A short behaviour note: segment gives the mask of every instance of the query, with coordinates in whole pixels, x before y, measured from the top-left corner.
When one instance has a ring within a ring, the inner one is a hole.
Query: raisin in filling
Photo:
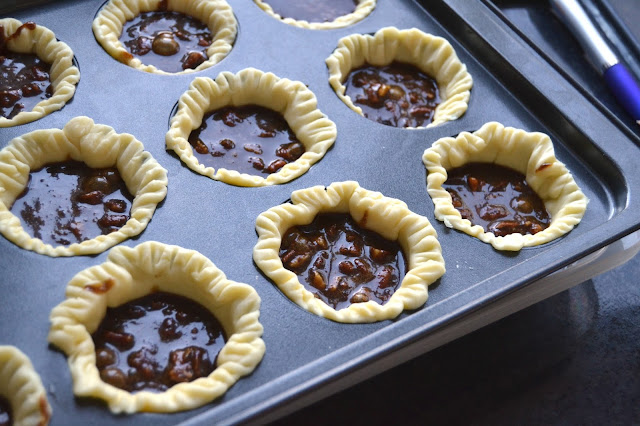
[[[201,126],[190,134],[189,141],[199,162],[206,166],[235,170],[241,173],[260,175],[275,173],[287,164],[296,160],[305,152],[304,146],[297,138],[282,115],[270,109],[255,105],[247,105],[239,107],[226,107],[212,112],[204,116]]]
[[[0,394],[0,426],[13,426],[13,419],[11,406],[8,400]]]
[[[300,282],[318,298],[336,309],[346,308],[351,304],[372,301],[382,304],[386,303],[395,291],[404,277],[407,267],[403,252],[397,242],[387,240],[376,233],[361,227],[347,214],[319,214],[309,225],[293,226],[283,236],[279,254],[284,266],[298,275]]]
[[[297,20],[304,20],[308,22],[331,22],[340,17],[348,14],[353,13],[358,3],[358,0],[326,0],[322,1],[312,0],[298,0],[294,1],[288,0],[265,0],[274,11],[283,18],[291,18]]]
[[[398,62],[394,62],[388,65],[380,67],[368,65],[352,70],[345,81],[346,95],[350,97],[356,105],[362,109],[364,116],[371,120],[385,125],[404,128],[425,126],[432,122],[436,107],[440,104],[439,89],[436,81],[413,65]]]
[[[171,293],[157,292],[129,302],[115,308],[108,308],[106,315],[96,332],[92,336],[95,346],[97,366],[103,381],[121,389],[131,392],[145,390],[161,392],[178,383],[189,382],[201,377],[206,377],[214,370],[217,355],[224,345],[226,340],[222,326],[212,313],[193,300]]]
[[[10,119],[23,111],[30,111],[41,101],[51,97],[53,90],[50,80],[50,65],[33,54],[12,52],[7,47],[7,42],[13,38],[17,38],[23,30],[34,30],[37,26],[32,22],[27,22],[19,27],[13,34],[7,37],[4,36],[4,28],[0,25],[0,116]]]
[[[93,169],[79,161],[68,161],[47,165],[31,172],[27,186],[11,207],[11,212],[22,219],[22,223],[32,236],[52,245],[68,245],[94,238],[102,234],[107,234],[122,228],[130,217],[130,210],[133,199],[116,168]]]
[[[133,19],[125,23],[120,39],[132,55],[140,59],[144,64],[152,65],[161,70],[168,72],[178,72],[188,69],[194,69],[208,59],[207,50],[211,44],[213,37],[207,25],[192,17],[178,12],[171,12],[164,10],[142,13]]]
[[[512,169],[495,164],[485,163],[471,163],[448,171],[448,178],[442,186],[452,197],[453,206],[459,211],[463,219],[467,219],[474,225],[481,225],[486,232],[491,232],[497,236],[503,236],[514,233],[527,234],[534,234],[548,228],[551,220],[542,200],[528,185],[524,175]]]

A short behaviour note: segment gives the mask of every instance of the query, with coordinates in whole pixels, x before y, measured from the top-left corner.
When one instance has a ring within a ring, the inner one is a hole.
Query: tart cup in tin
[[[422,159],[428,173],[427,182],[427,190],[435,206],[435,216],[448,227],[456,229],[490,244],[497,250],[517,251],[524,247],[529,247],[547,243],[568,233],[580,222],[586,210],[588,199],[579,188],[566,166],[556,158],[552,142],[548,135],[538,132],[530,132],[506,126],[496,122],[489,122],[473,133],[463,132],[456,137],[448,137],[440,139],[424,152]],[[474,225],[467,219],[463,219],[459,211],[453,205],[451,196],[441,185],[448,179],[447,171],[471,162],[492,163],[510,168],[523,174],[528,184],[542,200],[551,218],[550,227],[534,234],[511,233],[505,236],[497,236],[490,232],[486,232],[481,225]]]

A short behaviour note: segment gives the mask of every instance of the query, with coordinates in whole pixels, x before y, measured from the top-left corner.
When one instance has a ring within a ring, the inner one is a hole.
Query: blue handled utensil
[[[577,0],[551,0],[552,10],[559,17],[575,36],[581,45],[591,63],[602,75],[606,84],[617,100],[640,126],[640,87],[631,72],[621,63],[616,55],[598,31],[580,4]]]

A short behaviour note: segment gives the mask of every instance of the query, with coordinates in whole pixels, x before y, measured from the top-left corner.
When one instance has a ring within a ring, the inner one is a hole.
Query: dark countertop
[[[640,254],[624,265],[552,297],[317,403],[280,420],[276,424],[325,425],[329,424],[370,425],[401,424],[434,424],[549,425],[572,424],[591,425],[640,424],[640,279]]]

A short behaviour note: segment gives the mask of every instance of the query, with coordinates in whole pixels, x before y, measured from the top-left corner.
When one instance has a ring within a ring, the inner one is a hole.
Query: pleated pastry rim
[[[120,62],[138,70],[150,73],[167,75],[186,74],[206,69],[222,61],[231,51],[237,35],[238,25],[230,5],[224,0],[169,0],[167,4],[167,10],[183,13],[199,20],[207,25],[213,37],[212,43],[207,50],[208,59],[194,69],[188,69],[175,73],[162,70],[153,65],[143,63],[140,59],[133,56],[119,39],[125,23],[142,13],[157,11],[160,4],[163,0],[110,0],[97,14],[92,24],[93,33],[96,39],[109,55]]]
[[[97,254],[125,240],[141,233],[150,221],[157,206],[165,197],[167,192],[167,173],[137,139],[132,134],[119,134],[111,127],[94,123],[92,119],[83,116],[74,118],[61,129],[37,130],[13,139],[8,146],[0,151],[0,234],[21,248],[54,257]],[[117,167],[127,188],[135,197],[131,206],[130,217],[126,224],[116,231],[78,243],[54,246],[30,235],[23,227],[20,219],[9,210],[28,183],[30,172],[50,163],[62,162],[68,160],[81,161],[93,168]]]
[[[113,413],[158,412],[174,412],[192,409],[208,403],[224,394],[238,379],[251,373],[261,361],[265,351],[265,345],[262,339],[263,328],[259,321],[260,297],[251,286],[230,280],[207,258],[199,252],[150,240],[133,248],[122,246],[111,249],[105,263],[88,268],[75,275],[66,287],[66,299],[52,310],[50,317],[51,326],[48,338],[49,342],[60,348],[67,356],[73,383],[73,391],[76,396],[100,398],[106,402]],[[91,334],[96,331],[106,314],[107,307],[116,307],[155,291],[171,292],[191,299],[208,308],[222,324],[228,338],[217,357],[216,367],[210,375],[188,382],[176,384],[162,393],[146,391],[131,393],[101,381],[96,362],[95,348]],[[102,291],[95,291],[96,285]]]
[[[451,44],[444,38],[425,33],[417,29],[400,30],[394,27],[387,27],[379,30],[374,34],[353,34],[340,39],[336,49],[326,60],[329,73],[329,83],[341,100],[351,109],[363,117],[363,112],[346,93],[346,88],[343,83],[351,71],[367,64],[380,67],[388,65],[395,61],[413,65],[437,81],[441,100],[435,111],[432,122],[425,126],[404,128],[409,129],[430,128],[459,118],[467,111],[473,80],[466,67],[459,59]]]
[[[13,425],[47,425],[51,417],[52,411],[47,399],[46,392],[39,376],[28,357],[16,347],[8,345],[0,345],[0,395],[8,400],[12,409]]]
[[[339,17],[329,22],[311,22],[304,20],[298,20],[288,17],[284,18],[274,11],[270,5],[268,0],[253,0],[265,13],[289,25],[301,28],[316,30],[325,30],[341,28],[352,25],[366,18],[376,7],[376,0],[360,0],[353,12]]]
[[[198,77],[193,80],[188,89],[179,99],[177,113],[170,119],[170,128],[165,137],[167,149],[173,150],[190,169],[204,176],[230,184],[240,186],[256,187],[287,183],[307,172],[311,166],[321,159],[333,144],[337,136],[337,129],[335,124],[317,108],[316,95],[301,82],[278,77],[272,73],[264,72],[254,68],[247,68],[236,73],[222,72],[213,80],[207,77]],[[305,153],[295,161],[287,164],[279,170],[264,177],[240,172],[231,169],[207,167],[198,161],[188,140],[190,133],[201,126],[203,118],[207,113],[229,106],[240,106],[253,104],[270,109],[282,115],[298,139],[305,146]]]
[[[410,211],[404,202],[384,196],[380,193],[361,188],[356,181],[333,182],[329,187],[317,186],[294,191],[291,197],[291,202],[273,207],[259,215],[256,221],[256,230],[259,237],[253,252],[253,260],[266,276],[271,279],[288,298],[308,312],[337,322],[348,323],[365,323],[393,319],[405,310],[414,310],[425,304],[428,297],[428,286],[440,278],[446,270],[436,232],[427,218]],[[343,309],[336,310],[317,298],[301,284],[296,274],[283,266],[279,253],[282,237],[292,226],[309,224],[320,213],[347,213],[362,226],[400,244],[408,262],[408,269],[404,278],[390,299],[383,305],[371,301],[353,304]]]
[[[25,29],[15,38],[7,42],[8,49],[17,53],[34,54],[43,61],[50,64],[50,79],[53,89],[52,96],[37,103],[31,111],[21,111],[12,118],[0,117],[0,128],[16,126],[34,121],[62,108],[73,96],[80,77],[79,69],[73,63],[74,54],[70,47],[65,43],[57,40],[55,34],[46,27],[37,24],[34,30]],[[5,36],[10,36],[24,23],[12,18],[5,18],[0,20]]]
[[[538,132],[529,132],[511,127],[506,127],[497,122],[489,122],[473,133],[463,132],[456,137],[441,138],[423,153],[422,159],[428,173],[427,180],[427,190],[435,206],[435,217],[448,227],[459,230],[490,244],[497,250],[517,251],[524,247],[529,247],[547,243],[568,233],[580,222],[586,211],[588,199],[580,189],[566,166],[556,158],[552,142],[548,135]],[[511,168],[525,175],[527,183],[539,195],[551,217],[550,227],[533,235],[516,233],[503,236],[497,236],[463,218],[453,205],[451,195],[441,186],[447,180],[447,171],[471,162],[493,163]]]

